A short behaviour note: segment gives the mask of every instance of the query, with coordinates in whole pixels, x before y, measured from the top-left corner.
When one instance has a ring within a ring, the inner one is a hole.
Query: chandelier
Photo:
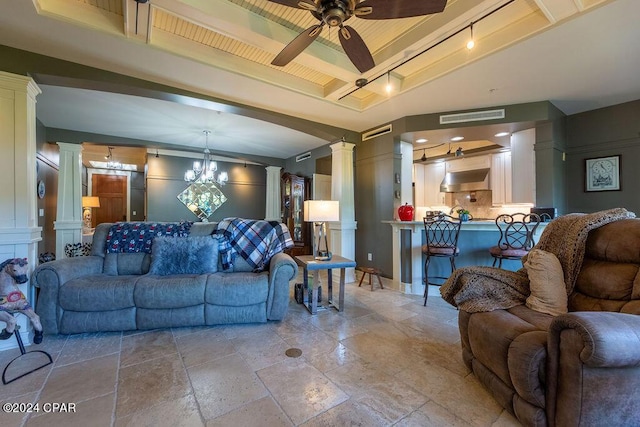
[[[228,180],[228,176],[227,172],[219,172],[216,177],[217,166],[217,162],[210,159],[210,151],[208,147],[208,137],[211,132],[210,130],[204,130],[205,138],[205,147],[203,161],[194,161],[193,168],[186,171],[184,175],[184,180],[193,183],[216,183],[220,185],[225,185]]]

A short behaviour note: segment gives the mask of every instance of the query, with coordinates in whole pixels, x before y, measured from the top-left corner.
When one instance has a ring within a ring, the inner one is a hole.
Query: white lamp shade
[[[304,221],[311,222],[316,222],[339,221],[339,202],[330,200],[308,200],[304,202]]]

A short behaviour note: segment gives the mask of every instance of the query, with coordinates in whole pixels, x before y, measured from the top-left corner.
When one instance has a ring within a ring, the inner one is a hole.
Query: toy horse
[[[25,283],[28,279],[27,259],[16,258],[6,260],[0,264],[0,320],[5,322],[6,326],[0,333],[0,340],[5,340],[11,337],[15,329],[17,322],[12,314],[15,312],[20,312],[26,315],[30,320],[35,329],[35,333],[33,341],[36,344],[41,344],[43,337],[43,330],[40,321],[40,319],[16,284],[20,284]]]

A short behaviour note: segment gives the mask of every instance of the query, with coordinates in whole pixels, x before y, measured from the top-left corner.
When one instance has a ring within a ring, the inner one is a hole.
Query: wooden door
[[[98,224],[108,222],[125,221],[127,218],[127,177],[119,175],[112,175],[92,174],[92,195],[100,197],[100,208],[92,208],[92,228]]]

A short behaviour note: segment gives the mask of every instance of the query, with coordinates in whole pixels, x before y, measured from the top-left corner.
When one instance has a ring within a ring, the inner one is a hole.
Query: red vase
[[[414,212],[414,208],[413,206],[408,204],[409,203],[405,203],[405,205],[400,206],[398,209],[398,215],[401,221],[411,221],[413,220]]]

